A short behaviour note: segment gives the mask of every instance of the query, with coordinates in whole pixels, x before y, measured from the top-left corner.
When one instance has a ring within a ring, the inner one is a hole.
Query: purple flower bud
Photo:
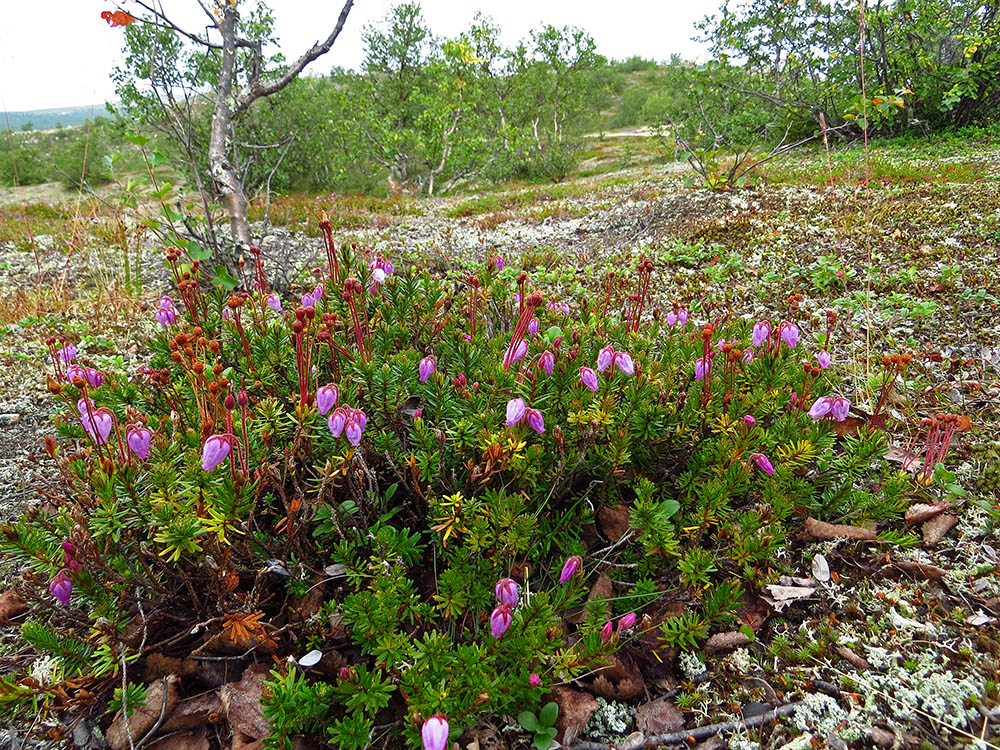
[[[756,421],[754,417],[748,414],[743,416],[743,420],[747,425],[752,426],[756,424]]]
[[[831,412],[835,421],[842,422],[847,418],[851,405],[849,400],[845,397],[839,395],[832,399]]]
[[[338,438],[342,435],[346,422],[347,416],[344,409],[338,407],[328,418],[328,427],[333,437]]]
[[[149,458],[152,433],[148,428],[141,426],[132,426],[127,430],[126,437],[126,442],[132,454],[139,460],[145,460]]]
[[[760,321],[753,326],[752,335],[753,346],[760,346],[769,339],[770,331],[770,323],[767,321]]]
[[[529,426],[530,427],[539,434],[544,434],[545,429],[543,416],[539,410],[531,408],[526,410],[526,419]]]
[[[599,634],[602,641],[607,641],[611,638],[613,631],[613,626],[611,621],[607,621],[602,628]]]
[[[688,311],[686,309],[682,309],[678,314],[678,321],[682,326],[688,321],[689,315]]]
[[[434,356],[426,356],[421,359],[418,366],[419,378],[419,382],[425,382],[436,372],[436,361]]]
[[[92,398],[87,397],[78,398],[77,408],[81,416],[87,415],[89,411],[93,411],[95,408],[95,404]]]
[[[540,327],[540,322],[537,317],[533,317],[529,322],[527,329],[529,336],[533,337],[538,334]]]
[[[819,419],[829,414],[832,408],[832,400],[828,397],[820,397],[812,405],[808,412],[809,416],[814,419]]]
[[[817,361],[820,367],[825,370],[830,366],[832,362],[832,358],[829,352],[825,349],[818,353],[817,357]]]
[[[586,367],[580,367],[580,379],[584,386],[595,392],[599,389],[598,383],[597,374],[592,368]]]
[[[449,736],[449,725],[443,714],[437,714],[425,721],[421,729],[421,737],[423,746],[423,750],[445,750]]]
[[[518,424],[524,415],[527,409],[526,405],[523,399],[519,398],[515,398],[508,401],[506,408],[506,426],[513,426]]]
[[[505,354],[505,361],[512,365],[525,356],[527,349],[526,341],[522,339],[508,348]]]
[[[744,352],[742,356],[742,361],[747,364],[753,361],[754,357],[755,357],[753,349],[748,347]]]
[[[627,375],[631,375],[634,374],[634,363],[629,353],[622,351],[620,351],[615,353],[613,360],[613,365],[620,371]]]
[[[503,270],[505,263],[504,259],[498,255],[495,259],[495,265],[498,270]]]
[[[174,309],[174,302],[170,296],[163,296],[160,300],[160,309]]]
[[[69,605],[73,586],[71,581],[64,571],[60,571],[51,581],[48,588],[50,594],[56,598],[64,607]]]
[[[338,399],[338,389],[332,384],[328,384],[317,389],[316,399],[317,409],[321,415],[325,415],[336,406]]]
[[[344,428],[344,434],[351,445],[357,447],[360,443],[363,431],[362,426],[354,419],[348,419]]]
[[[505,604],[501,604],[494,609],[490,617],[490,626],[492,635],[499,640],[509,629],[512,619],[512,615],[510,607]]]
[[[78,354],[78,350],[76,346],[72,344],[67,344],[58,351],[58,356],[64,363],[68,364],[74,360]]]
[[[519,595],[519,589],[518,585],[513,579],[507,578],[503,578],[498,581],[495,588],[496,597],[499,602],[513,608],[517,606]]]
[[[204,471],[209,472],[215,469],[230,453],[234,436],[230,434],[213,434],[207,438],[203,446],[202,459],[202,467]]]
[[[266,296],[266,305],[275,312],[279,314],[282,310],[282,303],[279,295],[273,293]]]
[[[305,308],[313,307],[315,302],[314,297],[310,294],[306,293],[301,299],[301,306]]]
[[[313,290],[312,294],[314,301],[318,301],[323,298],[324,291],[324,287],[321,285],[319,285]]]
[[[798,344],[799,331],[798,327],[793,323],[787,323],[782,326],[781,331],[781,337],[785,344],[790,348],[794,348]]]
[[[467,379],[464,373],[461,373],[453,379],[453,385],[457,388],[464,388],[467,384]]]
[[[678,319],[678,315],[672,311],[667,314],[666,318],[667,326],[672,327],[677,323]]]
[[[772,475],[776,472],[770,460],[762,453],[755,453],[750,455],[750,460],[761,470],[767,474]]]
[[[609,345],[602,348],[599,352],[597,360],[597,372],[604,372],[612,363],[615,353],[614,349]]]
[[[554,370],[554,355],[550,350],[546,350],[539,358],[539,366],[545,371],[547,375],[552,375]]]
[[[529,676],[529,685],[532,687],[538,687],[540,684],[540,676],[536,673],[531,673]]]
[[[353,409],[353,417],[360,427],[362,431],[365,429],[368,419],[366,414],[362,410],[358,409]]]
[[[381,268],[377,268],[372,271],[371,289],[377,289],[381,285],[385,283],[387,279],[387,274]]]
[[[621,617],[618,622],[617,629],[620,632],[629,629],[635,624],[637,615],[633,612],[631,612]]]
[[[572,556],[567,558],[561,571],[559,579],[561,583],[566,583],[575,575],[582,564],[582,558],[579,556]]]
[[[705,357],[701,357],[696,360],[694,364],[694,375],[695,379],[701,381],[710,373],[711,367],[711,361]]]

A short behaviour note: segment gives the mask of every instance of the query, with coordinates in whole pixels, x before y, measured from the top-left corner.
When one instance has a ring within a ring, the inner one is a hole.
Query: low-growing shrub
[[[328,249],[324,283],[297,301],[271,294],[259,252],[248,258],[239,292],[213,288],[204,269],[180,247],[167,250],[179,300],[164,297],[154,315],[165,330],[150,342],[150,360],[136,372],[99,372],[67,342],[52,341],[50,392],[65,405],[46,448],[58,467],[61,484],[45,493],[44,504],[1,528],[0,551],[24,565],[20,594],[36,605],[22,636],[47,658],[46,669],[0,678],[0,711],[9,718],[38,707],[83,712],[142,702],[141,675],[194,656],[226,654],[230,671],[257,660],[272,669],[263,697],[270,747],[288,747],[298,733],[340,748],[367,747],[376,729],[433,745],[490,715],[546,714],[547,693],[558,683],[592,679],[606,664],[648,660],[654,669],[668,670],[676,649],[696,649],[713,632],[740,627],[738,614],[757,588],[780,573],[779,552],[806,516],[861,524],[899,518],[911,480],[883,468],[883,435],[851,422],[848,399],[831,393],[830,355],[807,350],[792,303],[785,321],[698,320],[687,309],[649,310],[653,263],[644,260],[622,295],[610,286],[580,300],[545,299],[526,274],[490,258],[473,277],[438,277],[416,268],[398,270],[382,256],[334,246],[328,222],[321,223]],[[208,687],[197,670],[184,677],[189,694]]]

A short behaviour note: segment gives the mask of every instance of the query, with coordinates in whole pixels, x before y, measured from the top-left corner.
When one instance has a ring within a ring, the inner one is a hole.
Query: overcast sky
[[[120,57],[123,30],[106,26],[99,13],[120,7],[107,0],[47,0],[41,2],[2,0],[4,11],[0,27],[0,104],[11,112],[101,103],[114,98],[110,72]],[[477,10],[485,11],[502,30],[505,43],[512,44],[543,23],[580,26],[592,34],[602,55],[621,59],[635,54],[663,61],[675,52],[691,60],[705,56],[701,47],[692,40],[695,22],[721,5],[721,0],[619,0],[609,3],[588,0],[423,0],[421,4],[430,29],[438,36],[452,36],[466,29]],[[329,33],[342,6],[342,0],[271,0],[279,41],[286,57],[292,58]],[[357,69],[363,56],[359,32],[366,25],[381,19],[394,4],[394,0],[357,0],[345,28],[330,53],[311,64],[306,72],[325,73],[335,65]],[[160,0],[168,15],[197,28],[204,25],[204,16],[194,0]]]

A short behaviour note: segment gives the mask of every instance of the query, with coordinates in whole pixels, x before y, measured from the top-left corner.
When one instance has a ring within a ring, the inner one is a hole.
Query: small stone
[[[872,742],[879,748],[892,748],[895,743],[895,735],[892,731],[879,727],[870,727],[870,733]]]
[[[21,419],[21,415],[17,413],[7,413],[3,414],[0,414],[0,426],[10,426],[18,423]]]
[[[831,576],[830,568],[825,556],[821,554],[817,554],[812,561],[812,570],[813,576],[816,580],[824,583],[830,580]]]
[[[990,586],[991,582],[988,578],[981,578],[976,580],[972,584],[972,588],[976,593],[981,594],[985,593]]]

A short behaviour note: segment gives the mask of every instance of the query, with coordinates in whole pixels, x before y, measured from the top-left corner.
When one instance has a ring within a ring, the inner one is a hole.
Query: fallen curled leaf
[[[907,524],[917,524],[928,520],[942,513],[950,508],[949,503],[939,502],[930,504],[918,503],[910,506],[905,513],[904,519]]]
[[[684,716],[667,698],[660,698],[641,705],[636,709],[635,718],[637,730],[648,736],[654,736],[678,731],[684,728]]]
[[[175,675],[170,675],[154,683],[148,688],[144,704],[136,709],[126,721],[121,712],[117,713],[106,733],[105,738],[112,750],[124,750],[130,747],[129,734],[134,741],[145,736],[160,720],[161,715],[167,717],[171,714],[178,702],[177,686],[180,679]]]
[[[705,651],[712,652],[733,649],[751,642],[751,638],[742,631],[730,631],[728,632],[718,633],[711,635],[705,645]]]
[[[868,661],[846,646],[840,645],[835,647],[836,653],[856,668],[860,670],[866,670],[870,671],[874,668]]]
[[[599,706],[597,700],[589,694],[564,686],[556,686],[550,694],[550,698],[556,702],[559,708],[558,715],[555,726],[558,730],[557,739],[564,747],[572,744]]]
[[[780,612],[785,608],[796,601],[809,597],[816,591],[814,587],[784,586],[772,584],[764,587],[764,591],[769,595],[761,597],[777,611]]]
[[[816,554],[813,559],[811,566],[813,576],[817,581],[825,583],[831,579],[831,570],[825,556],[821,554]]]
[[[805,531],[815,539],[825,541],[840,539],[851,539],[865,541],[873,541],[876,537],[876,533],[870,529],[847,525],[826,523],[810,517],[805,520]]]
[[[5,624],[11,619],[20,615],[28,610],[28,604],[12,589],[3,592],[0,596],[0,625]]]
[[[940,542],[949,531],[958,523],[958,517],[950,513],[943,513],[923,523],[922,529],[923,541],[925,545],[932,546]]]
[[[935,565],[922,563],[911,561],[896,561],[886,566],[882,569],[884,574],[890,575],[896,570],[900,571],[916,579],[937,581],[942,579],[947,575],[947,571]]]

